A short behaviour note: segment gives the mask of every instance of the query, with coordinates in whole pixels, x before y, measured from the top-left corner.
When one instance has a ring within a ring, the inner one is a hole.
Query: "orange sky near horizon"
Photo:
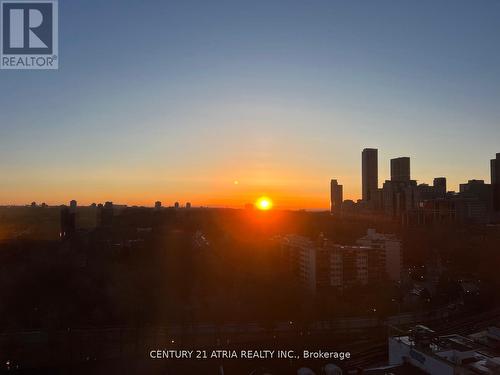
[[[76,199],[80,205],[88,205],[92,203],[103,203],[108,200],[118,204],[145,206],[153,206],[155,201],[159,200],[166,206],[171,206],[177,201],[183,205],[188,201],[194,206],[242,208],[249,203],[253,204],[260,197],[267,196],[273,200],[273,208],[278,209],[329,209],[329,193],[327,188],[322,195],[305,194],[298,191],[288,191],[278,188],[269,188],[265,189],[253,188],[245,189],[244,184],[240,183],[236,188],[205,193],[192,191],[178,194],[170,194],[157,191],[142,192],[129,189],[117,190],[103,194],[98,192],[91,193],[87,191],[78,193],[68,194],[67,192],[50,190],[33,192],[29,191],[18,193],[16,199],[7,202],[2,200],[2,204],[24,205],[34,201],[39,204],[43,202],[52,205],[66,204],[72,199]]]
[[[361,194],[361,149],[351,148],[348,160],[336,160],[336,155],[329,156],[329,150],[325,147],[318,163],[301,155],[288,155],[285,150],[277,149],[263,160],[242,160],[236,155],[221,161],[219,165],[214,165],[198,169],[196,164],[184,169],[168,169],[156,163],[148,166],[133,165],[111,168],[104,166],[88,169],[84,166],[70,175],[64,170],[53,167],[28,173],[23,170],[7,173],[0,189],[0,205],[25,205],[33,201],[53,205],[66,204],[74,198],[81,205],[111,201],[118,204],[153,206],[155,201],[160,200],[164,206],[171,206],[177,201],[183,204],[190,202],[194,206],[241,208],[262,196],[271,197],[274,209],[301,209],[328,210],[330,203],[330,178],[336,178],[344,187],[344,199],[358,200]],[[489,162],[486,158],[464,168],[457,164],[449,166],[454,160],[445,160],[449,165],[444,168],[437,162],[431,163],[423,156],[412,156],[412,178],[431,184],[433,177],[444,175],[448,177],[448,190],[458,190],[458,184],[475,177],[489,182]],[[389,158],[400,154],[379,149],[379,187],[389,176]],[[479,173],[470,173],[471,168],[476,169]],[[446,170],[454,174],[447,176]]]

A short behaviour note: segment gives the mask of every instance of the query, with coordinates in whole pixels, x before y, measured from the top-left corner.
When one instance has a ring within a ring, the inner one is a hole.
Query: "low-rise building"
[[[480,374],[491,375],[500,373],[500,352],[492,346],[488,346],[474,339],[473,334],[469,337],[455,334],[440,336],[425,326],[416,326],[406,334],[389,336],[389,365],[395,366],[402,365],[409,365],[418,368],[431,375],[453,375],[457,374],[464,375]]]
[[[312,292],[322,289],[333,288],[341,290],[352,285],[364,285],[385,279],[399,281],[401,273],[401,245],[399,240],[393,235],[380,234],[373,230],[369,230],[366,236],[359,239],[357,245],[339,245],[328,239],[321,237],[316,242],[306,237],[294,235],[286,235],[281,240],[281,246],[288,263],[288,269],[297,281],[304,287]]]

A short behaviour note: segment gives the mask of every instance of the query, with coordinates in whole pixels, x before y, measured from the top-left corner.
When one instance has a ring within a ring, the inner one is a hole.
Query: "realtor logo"
[[[58,69],[58,5],[57,0],[46,0],[18,1],[6,0],[1,2],[1,38],[0,68],[5,69]]]

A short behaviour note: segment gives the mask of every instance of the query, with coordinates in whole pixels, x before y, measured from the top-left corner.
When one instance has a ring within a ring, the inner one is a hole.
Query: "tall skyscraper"
[[[400,157],[398,158],[391,159],[390,167],[391,169],[391,181],[400,182],[410,182],[410,157]]]
[[[496,158],[490,161],[491,171],[491,182],[493,198],[493,210],[496,212],[500,212],[500,153],[496,153]]]
[[[331,200],[330,198],[331,204],[331,213],[338,213],[341,208],[341,207],[343,200],[343,186],[338,184],[337,180],[333,179],[332,178],[330,186]]]
[[[365,148],[362,152],[362,197],[363,201],[369,202],[374,198],[378,188],[378,150],[371,148]]]

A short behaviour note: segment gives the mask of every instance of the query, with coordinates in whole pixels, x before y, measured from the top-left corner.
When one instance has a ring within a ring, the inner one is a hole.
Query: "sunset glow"
[[[271,199],[267,197],[261,197],[256,201],[255,205],[259,210],[263,210],[264,211],[269,210],[272,208],[273,204]]]

